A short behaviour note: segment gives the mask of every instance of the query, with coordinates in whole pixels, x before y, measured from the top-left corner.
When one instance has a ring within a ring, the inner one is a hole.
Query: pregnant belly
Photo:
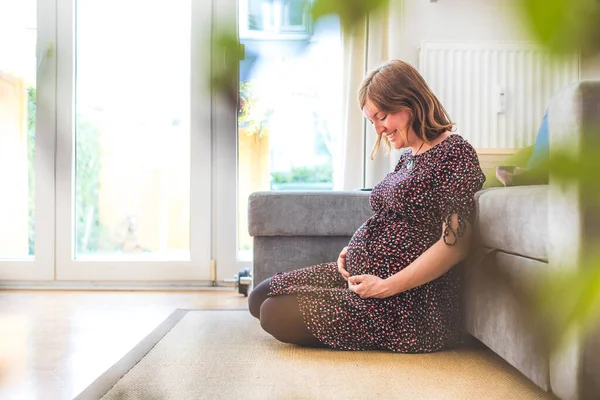
[[[348,251],[346,257],[346,269],[352,276],[364,274],[373,274],[368,266],[369,264],[366,253],[363,248],[349,246]]]
[[[436,241],[436,236],[418,227],[411,226],[401,221],[397,221],[384,225],[369,227],[368,221],[355,232],[349,243],[346,258],[346,268],[351,275],[369,274],[378,276],[382,278],[386,278],[396,273],[411,263]]]
[[[367,254],[367,232],[368,220],[356,231],[350,240],[348,246],[348,250],[346,256],[346,270],[352,275],[358,275],[368,273],[366,268],[365,268],[368,263]]]

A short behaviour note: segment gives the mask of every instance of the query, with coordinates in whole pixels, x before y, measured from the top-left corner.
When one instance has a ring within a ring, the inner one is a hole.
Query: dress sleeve
[[[477,191],[481,190],[485,177],[480,167],[476,152],[468,143],[458,149],[452,149],[442,162],[439,170],[438,185],[438,195],[440,211],[442,221],[446,226],[443,233],[443,240],[448,245],[455,245],[459,238],[463,236],[466,228],[466,222],[472,223],[475,211],[475,203],[474,196]],[[458,226],[456,232],[451,226],[451,219],[454,214],[458,214]]]

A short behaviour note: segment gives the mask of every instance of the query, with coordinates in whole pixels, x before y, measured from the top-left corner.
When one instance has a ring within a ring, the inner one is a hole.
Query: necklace
[[[424,144],[424,140],[421,145],[418,149],[417,151],[413,156],[412,154],[407,164],[407,169],[411,169],[413,167],[414,161],[415,158],[423,146]]]

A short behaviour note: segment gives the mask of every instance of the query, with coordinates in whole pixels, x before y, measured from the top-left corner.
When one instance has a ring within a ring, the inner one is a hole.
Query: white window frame
[[[192,0],[192,69],[191,94],[191,153],[190,212],[190,260],[128,259],[117,256],[113,261],[105,258],[75,257],[74,238],[74,195],[73,191],[74,159],[75,28],[75,0],[57,0],[57,91],[56,120],[57,132],[56,178],[56,279],[67,281],[150,281],[158,282],[188,281],[208,281],[210,277],[211,239],[211,201],[209,188],[211,180],[211,98],[208,83],[208,65],[205,61],[208,55],[206,39],[211,35],[212,0]]]
[[[117,287],[138,288],[139,283],[152,282],[152,287],[176,288],[182,285],[210,285],[213,278],[220,282],[231,277],[241,269],[251,267],[251,262],[237,260],[237,110],[220,96],[212,92],[207,79],[211,68],[223,68],[222,62],[229,62],[221,55],[213,54],[212,63],[206,63],[208,40],[220,32],[237,28],[237,0],[192,0],[192,50],[192,70],[197,72],[191,80],[191,109],[195,111],[191,116],[190,259],[186,261],[125,259],[119,256],[114,259],[83,257],[75,259],[74,234],[74,167],[75,19],[75,0],[38,0],[38,57],[44,53],[44,59],[38,59],[36,136],[36,233],[35,256],[0,261],[0,287],[49,287],[88,288]],[[216,260],[217,275],[211,275],[210,260]]]
[[[237,153],[238,145],[237,109],[221,95],[213,93],[213,117],[214,125],[213,138],[215,159],[212,166],[213,178],[213,245],[212,250],[216,257],[216,267],[218,280],[231,279],[243,269],[252,267],[252,262],[248,260],[239,260],[238,255],[238,195],[237,186],[238,163]],[[214,7],[216,25],[215,30],[216,34],[231,32],[238,32],[238,0],[216,0]],[[226,58],[216,54],[212,57],[214,70],[218,70],[225,67],[223,63],[232,62],[239,66],[239,61],[231,58]],[[236,76],[236,85],[239,84],[239,76]]]

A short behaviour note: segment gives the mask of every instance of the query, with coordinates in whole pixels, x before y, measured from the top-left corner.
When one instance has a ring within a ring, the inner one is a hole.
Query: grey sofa
[[[600,399],[600,328],[586,335],[578,334],[564,347],[557,351],[545,350],[529,321],[520,297],[508,280],[498,279],[498,271],[518,282],[521,290],[526,290],[554,269],[575,265],[584,246],[582,239],[598,234],[598,216],[580,206],[581,189],[573,186],[565,190],[551,178],[549,185],[494,188],[480,191],[476,196],[478,208],[472,256],[463,262],[464,280],[463,306],[465,330],[507,361],[540,387],[562,399]],[[350,191],[346,192],[258,192],[251,195],[249,201],[249,231],[254,240],[253,276],[255,285],[278,272],[335,260],[354,232],[372,213],[368,203],[369,192]],[[550,150],[569,146],[575,150],[600,139],[585,132],[600,131],[600,81],[585,81],[569,87],[554,96],[550,105]]]

